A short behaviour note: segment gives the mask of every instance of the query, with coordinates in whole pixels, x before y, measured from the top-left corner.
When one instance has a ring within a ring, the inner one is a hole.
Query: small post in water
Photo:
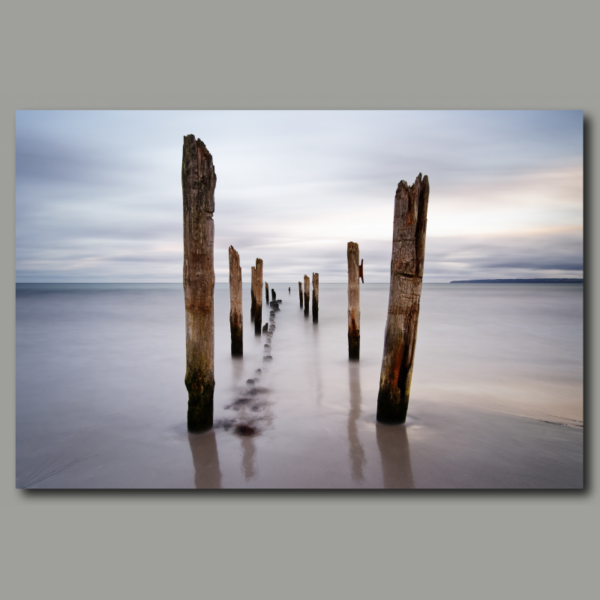
[[[265,286],[266,300],[267,305],[269,302],[269,285],[266,281],[265,283]]]
[[[193,135],[186,135],[183,144],[182,177],[184,233],[184,261],[183,276],[186,318],[186,366],[185,383],[188,393],[187,427],[191,433],[210,429],[213,424],[214,368],[214,287],[215,283],[214,260],[214,228],[213,213],[215,209],[214,196],[216,176],[211,155],[202,141]]]
[[[243,356],[243,325],[242,302],[242,277],[239,256],[238,252],[231,245],[229,248],[229,274],[230,296],[230,320],[231,342],[231,352],[232,356]]]
[[[304,313],[305,317],[308,317],[309,313],[309,303],[310,285],[310,281],[307,275],[305,275],[304,278]]]
[[[255,335],[260,336],[262,327],[262,300],[263,278],[263,260],[257,257],[256,262],[256,270],[255,281],[256,285],[255,292],[256,304],[255,321]]]
[[[318,309],[319,297],[319,273],[312,273],[312,283],[313,287],[312,298],[312,309],[313,323],[318,323],[318,313],[319,307]]]
[[[411,187],[404,180],[398,184],[395,200],[389,303],[385,333],[384,349],[377,406],[377,420],[384,423],[404,423],[406,419],[412,376],[422,284],[429,191],[428,177],[420,174]]]
[[[359,269],[359,244],[352,242],[348,242],[347,252],[348,266],[348,335],[349,359],[357,361],[360,357],[360,304]]]
[[[299,291],[299,295],[300,307],[301,309],[303,306],[303,300],[302,283],[300,282],[298,282]]]
[[[272,301],[275,302],[276,300],[276,291],[273,289],[271,289]]]

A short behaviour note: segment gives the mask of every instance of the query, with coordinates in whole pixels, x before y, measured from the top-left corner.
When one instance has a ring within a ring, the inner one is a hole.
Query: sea
[[[275,325],[272,336],[256,335],[250,315],[250,284],[243,284],[244,356],[231,357],[229,284],[215,284],[215,382],[213,430],[198,434],[187,433],[185,373],[185,310],[182,284],[16,284],[16,487],[30,489],[519,489],[581,489],[584,485],[584,297],[582,284],[423,284],[408,419],[404,425],[382,425],[375,420],[389,290],[388,284],[361,284],[360,361],[348,360],[346,284],[320,284],[318,323],[300,307],[297,282],[269,283],[282,303],[272,315],[263,295],[263,322]]]

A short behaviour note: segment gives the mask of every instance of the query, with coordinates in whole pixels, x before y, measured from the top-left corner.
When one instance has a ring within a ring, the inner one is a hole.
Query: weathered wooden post
[[[313,287],[312,298],[312,309],[313,323],[318,323],[318,313],[319,291],[319,273],[312,273],[312,283]]]
[[[298,282],[299,292],[300,306],[302,309],[303,305],[303,300],[302,283],[300,282]]]
[[[269,302],[269,285],[266,281],[265,283],[265,286],[266,300],[267,305]]]
[[[310,281],[307,275],[305,275],[304,278],[304,313],[305,317],[308,317],[309,313],[309,303],[310,285]]]
[[[349,359],[354,359],[358,360],[360,357],[360,304],[359,269],[359,244],[352,242],[348,242],[347,250],[348,268],[348,336]]]
[[[256,297],[255,293],[256,287],[256,267],[252,265],[251,270],[251,322],[254,322],[255,318],[256,310]]]
[[[255,294],[256,301],[255,324],[255,335],[260,336],[262,328],[262,300],[263,278],[263,260],[257,257],[256,262],[256,270],[255,281],[256,285]]]
[[[231,245],[229,248],[229,274],[230,296],[230,320],[231,342],[231,352],[232,356],[243,356],[243,324],[242,301],[242,279],[240,262],[238,253]]]
[[[400,182],[396,192],[395,203],[389,303],[385,334],[384,348],[377,408],[377,420],[386,423],[405,423],[410,392],[419,313],[425,251],[425,243],[429,189],[428,177],[420,174],[410,188],[404,180]]]
[[[211,155],[202,141],[193,135],[184,136],[182,168],[182,181],[184,224],[184,264],[183,273],[186,316],[186,367],[185,384],[188,391],[188,408],[187,419],[189,431],[196,432],[211,428],[213,423],[214,367],[214,223],[213,219],[216,176]]]
[[[272,301],[275,302],[276,300],[276,293],[275,289],[271,289],[271,291]]]

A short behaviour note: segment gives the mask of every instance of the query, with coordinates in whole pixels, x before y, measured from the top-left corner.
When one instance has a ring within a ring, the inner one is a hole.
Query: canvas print
[[[584,486],[583,308],[583,113],[579,111],[17,111],[16,117],[16,487],[24,489],[500,489],[581,490]]]

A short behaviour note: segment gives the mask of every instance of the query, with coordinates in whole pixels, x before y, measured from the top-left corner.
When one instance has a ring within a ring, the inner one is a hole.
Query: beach
[[[17,488],[140,489],[223,488],[292,489],[581,489],[583,482],[583,286],[575,284],[462,284],[424,284],[408,417],[406,425],[380,425],[375,418],[388,294],[388,284],[361,284],[361,361],[348,361],[346,285],[321,283],[318,325],[300,309],[296,282],[269,284],[283,303],[272,319],[276,327],[268,349],[266,335],[256,336],[250,318],[249,285],[243,285],[244,358],[231,358],[228,283],[215,285],[215,365],[214,428],[207,433],[189,434],[186,427],[187,393],[185,386],[185,311],[181,284],[17,284]],[[263,306],[263,323],[270,316]]]

